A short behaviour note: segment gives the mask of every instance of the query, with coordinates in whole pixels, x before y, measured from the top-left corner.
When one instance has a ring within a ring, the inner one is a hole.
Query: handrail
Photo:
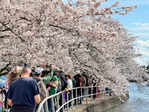
[[[97,86],[89,86],[85,87],[77,87],[70,90],[69,89],[69,93],[65,91],[60,91],[62,92],[57,93],[46,98],[42,101],[38,107],[37,111],[35,112],[60,112],[60,111],[62,112],[67,108],[70,103],[71,107],[77,105],[78,105],[78,101],[77,101],[78,99],[81,103],[82,102],[82,98],[86,98],[86,100],[88,100],[88,98],[93,96],[94,97],[98,95],[99,94],[104,94],[112,92],[110,91],[105,91],[105,89],[98,89],[101,87]],[[47,105],[51,105],[51,109],[47,107],[49,106]],[[53,105],[56,103],[58,105]],[[87,103],[87,101],[85,102]],[[74,104],[75,103],[77,104]]]

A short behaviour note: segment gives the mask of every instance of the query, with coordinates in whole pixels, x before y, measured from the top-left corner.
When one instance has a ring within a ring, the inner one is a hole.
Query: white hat
[[[40,74],[43,70],[44,69],[40,67],[36,67],[38,68],[35,68],[35,73]]]

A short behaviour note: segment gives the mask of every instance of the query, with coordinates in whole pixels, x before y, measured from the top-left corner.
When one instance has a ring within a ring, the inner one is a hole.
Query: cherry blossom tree
[[[98,84],[103,87],[109,87],[113,89],[117,95],[121,94],[127,90],[128,84],[128,79],[133,73],[135,78],[135,72],[140,73],[140,71],[132,59],[136,56],[133,46],[133,38],[127,32],[120,23],[116,20],[112,19],[112,15],[115,14],[124,15],[135,8],[137,6],[129,6],[119,7],[120,2],[116,2],[111,5],[112,6],[101,8],[100,5],[107,0],[74,0],[64,0],[66,1],[60,0],[8,0],[1,0],[0,2],[0,63],[0,67],[2,68],[5,66],[16,64],[24,62],[25,63],[31,64],[31,66],[35,66],[41,64],[53,64],[58,67],[63,69],[67,73],[74,75],[76,73],[85,71],[89,75],[96,77]]]

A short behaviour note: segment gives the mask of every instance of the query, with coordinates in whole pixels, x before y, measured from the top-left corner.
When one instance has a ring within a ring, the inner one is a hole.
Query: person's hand
[[[52,83],[48,83],[48,86],[55,88],[56,88],[56,85]]]
[[[49,91],[51,88],[52,87],[48,87],[47,90]]]
[[[65,88],[65,91],[68,92],[69,92],[68,88]]]
[[[51,86],[51,83],[49,81],[48,86]]]

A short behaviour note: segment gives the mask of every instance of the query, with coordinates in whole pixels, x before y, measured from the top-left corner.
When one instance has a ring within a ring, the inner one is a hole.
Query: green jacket
[[[42,79],[45,85],[46,85],[51,81],[52,77],[53,76],[46,76],[48,77],[43,77]]]
[[[57,93],[57,92],[56,88],[52,87],[51,87],[49,91],[49,95],[53,95]]]
[[[52,78],[52,76],[47,76],[48,77],[35,78],[37,77],[33,78],[37,83],[41,80],[43,81],[46,86],[51,80]]]

